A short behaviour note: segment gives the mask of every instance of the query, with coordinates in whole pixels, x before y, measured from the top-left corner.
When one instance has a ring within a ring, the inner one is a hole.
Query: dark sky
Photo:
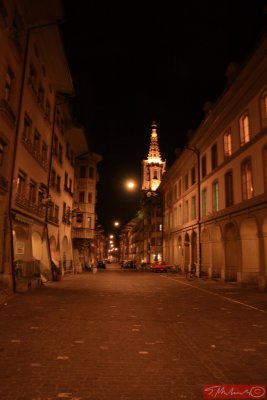
[[[215,101],[225,88],[226,82],[225,71],[230,62],[244,63],[263,34],[266,24],[266,0],[227,0],[223,1],[205,0],[187,0],[182,2],[161,0],[153,2],[124,2],[92,0],[63,0],[65,20],[62,25],[63,37],[73,79],[76,95],[73,105],[74,113],[78,121],[84,125],[88,133],[88,141],[92,150],[103,155],[103,160],[99,166],[100,180],[98,184],[98,218],[103,227],[108,231],[114,218],[126,222],[135,215],[138,208],[138,193],[128,193],[123,186],[124,179],[128,177],[137,177],[141,185],[142,160],[147,158],[150,140],[151,124],[153,120],[157,121],[159,142],[162,157],[167,160],[167,167],[174,163],[175,149],[185,143],[187,130],[196,128],[203,118],[202,108],[206,101]]]

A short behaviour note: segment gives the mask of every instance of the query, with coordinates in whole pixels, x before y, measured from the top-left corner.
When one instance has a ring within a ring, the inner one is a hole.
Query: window
[[[232,136],[230,131],[229,130],[225,132],[223,140],[224,140],[224,156],[226,157],[230,157],[232,154]]]
[[[34,135],[33,146],[33,150],[36,157],[39,153],[40,143],[40,135],[38,131],[36,130],[35,130]]]
[[[76,215],[76,222],[82,224],[83,222],[83,214],[80,213]]]
[[[30,143],[31,139],[31,129],[32,121],[26,112],[24,115],[24,121],[23,134],[23,139],[25,142],[29,141]]]
[[[13,84],[14,75],[11,69],[9,68],[8,68],[6,73],[5,82],[5,86],[4,99],[6,102],[10,102],[10,98]]]
[[[203,178],[205,177],[207,173],[206,168],[206,156],[207,155],[203,156],[201,160],[202,178]]]
[[[262,123],[263,127],[266,128],[267,126],[267,92],[265,92],[262,97],[261,100],[261,107]]]
[[[57,176],[56,189],[59,193],[60,192],[61,180],[60,176],[59,175]]]
[[[243,200],[245,200],[249,199],[253,197],[253,193],[252,174],[252,168],[251,161],[252,160],[248,159],[244,161],[241,166],[242,182],[242,190]]]
[[[191,169],[191,185],[194,185],[196,182],[196,170],[194,165]]]
[[[69,173],[65,172],[64,181],[64,189],[67,190],[68,188],[68,174]]]
[[[218,212],[219,210],[219,186],[218,181],[214,181],[212,185],[212,211],[214,212]]]
[[[37,77],[36,70],[33,64],[31,63],[30,62],[29,73],[28,82],[30,86],[31,86],[34,91],[35,89]]]
[[[42,152],[41,156],[42,158],[42,162],[45,163],[47,162],[48,152],[48,147],[46,143],[44,141],[42,144]]]
[[[207,190],[206,188],[202,190],[202,217],[208,216],[207,215]]]
[[[194,220],[196,219],[196,196],[193,196],[191,200],[191,219]]]
[[[72,192],[72,179],[70,179],[69,182],[69,191]]]
[[[29,187],[29,200],[31,204],[35,204],[36,200],[37,190],[37,184],[33,181],[31,179]]]
[[[80,203],[84,203],[85,201],[85,192],[83,191],[81,192],[79,192],[79,201]]]
[[[187,223],[189,219],[189,206],[188,201],[185,201],[184,212],[184,222]]]
[[[241,146],[242,146],[249,142],[250,140],[249,121],[248,113],[244,113],[241,117],[239,121],[240,136],[240,140]]]
[[[234,204],[233,193],[233,175],[232,171],[228,171],[225,175],[225,203],[226,207],[229,207],[233,205]]]
[[[177,199],[177,184],[175,184],[174,189],[174,197],[176,201]]]
[[[0,167],[3,166],[4,160],[4,155],[6,143],[0,138]]]
[[[54,210],[54,214],[55,222],[58,222],[59,216],[59,207],[56,205],[55,204]]]
[[[218,159],[217,144],[215,143],[211,148],[211,164],[212,170],[216,168],[218,165]]]
[[[17,192],[20,196],[21,195],[25,194],[26,188],[26,184],[27,176],[23,171],[19,170],[17,182]]]
[[[94,168],[93,167],[89,167],[89,177],[90,179],[94,179]]]
[[[56,171],[53,169],[52,168],[51,175],[51,186],[54,187],[56,186]]]
[[[90,191],[88,194],[88,203],[92,204],[90,203],[92,203],[92,197],[93,199],[92,194]]]
[[[84,166],[80,166],[80,178],[85,178],[86,176],[86,167]]]
[[[40,84],[38,88],[38,92],[37,96],[38,102],[42,107],[44,104],[44,90],[41,84]]]

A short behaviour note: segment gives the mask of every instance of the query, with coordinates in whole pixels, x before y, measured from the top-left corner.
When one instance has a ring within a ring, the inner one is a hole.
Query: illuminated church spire
[[[147,160],[143,160],[143,181],[142,190],[150,191],[154,191],[160,186],[162,176],[165,171],[166,165],[166,161],[162,161],[158,143],[157,125],[154,121],[151,126],[152,130],[149,151]]]

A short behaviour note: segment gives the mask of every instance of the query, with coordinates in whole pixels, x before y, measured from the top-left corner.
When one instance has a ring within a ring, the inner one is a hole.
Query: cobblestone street
[[[148,272],[111,270],[100,271],[96,274],[88,273],[69,276],[59,282],[52,282],[24,294],[11,296],[0,306],[1,355],[0,362],[1,374],[0,399],[7,400],[148,400],[203,399],[203,384],[237,383],[244,384],[265,384],[267,374],[267,293],[260,293],[251,288],[240,288],[234,284],[198,280],[191,283],[181,276],[174,274],[152,274]]]

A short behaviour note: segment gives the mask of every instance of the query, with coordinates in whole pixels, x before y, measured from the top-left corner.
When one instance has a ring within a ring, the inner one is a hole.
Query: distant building
[[[76,158],[75,167],[75,182],[74,203],[74,207],[72,216],[73,220],[72,229],[72,235],[74,251],[74,257],[75,269],[78,273],[85,269],[85,266],[98,258],[104,250],[100,250],[101,246],[104,246],[101,240],[101,230],[97,229],[96,218],[97,187],[97,183],[99,178],[97,169],[97,165],[103,158],[98,154],[89,152],[80,155]],[[96,248],[96,243],[99,247],[99,249]]]
[[[166,161],[161,158],[158,142],[157,126],[154,121],[151,126],[152,130],[150,137],[150,142],[148,158],[142,162],[143,170],[143,179],[141,191],[141,209],[136,217],[127,223],[122,232],[120,248],[121,258],[136,261],[138,266],[144,263],[149,263],[155,260],[162,260],[162,198],[159,189],[162,179],[166,169]]]
[[[267,288],[267,38],[265,37],[247,63],[242,69],[232,68],[228,86],[216,103],[206,103],[205,109],[206,113],[204,120],[189,139],[186,147],[166,173],[161,188],[164,198],[164,257],[168,263],[181,265],[184,270],[189,269],[195,264],[199,273],[204,272],[210,276],[246,284],[255,284],[262,289]]]

